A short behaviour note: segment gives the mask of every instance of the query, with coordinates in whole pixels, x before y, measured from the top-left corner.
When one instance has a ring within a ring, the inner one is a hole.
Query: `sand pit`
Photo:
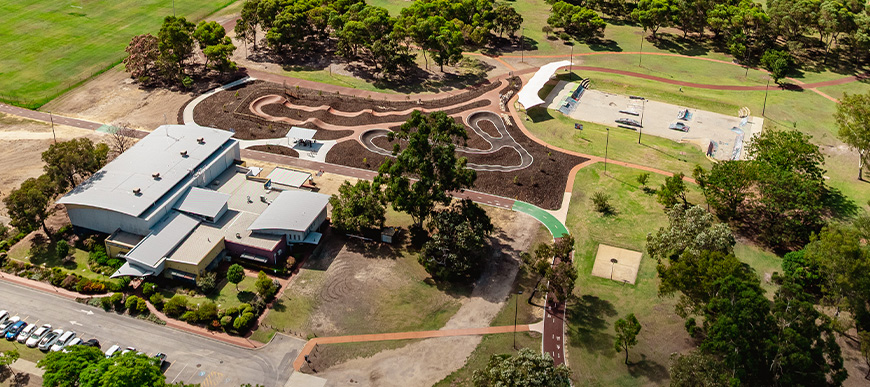
[[[591,274],[598,277],[611,279],[615,281],[635,284],[636,278],[642,255],[642,253],[638,252],[606,245],[600,243],[593,268]]]

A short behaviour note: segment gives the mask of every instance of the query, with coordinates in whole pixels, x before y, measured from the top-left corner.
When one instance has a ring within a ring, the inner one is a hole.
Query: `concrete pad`
[[[326,385],[327,380],[322,378],[300,372],[294,372],[290,377],[284,387],[322,387]]]
[[[583,121],[601,124],[611,127],[618,127],[617,119],[624,118],[633,119],[642,123],[641,134],[667,138],[677,142],[687,142],[697,145],[702,151],[707,152],[711,142],[715,143],[712,157],[721,160],[732,160],[736,153],[737,159],[745,159],[744,148],[753,135],[760,132],[763,126],[763,118],[749,116],[745,125],[741,126],[742,121],[736,110],[733,116],[695,109],[651,100],[633,99],[628,96],[593,90],[585,90],[570,117]],[[565,97],[577,87],[577,83],[564,83],[560,82],[549,95],[547,109],[558,110]],[[670,124],[681,122],[690,128],[687,132],[669,129]],[[687,121],[677,119],[679,112],[687,108],[693,116]],[[637,115],[619,112],[620,110],[632,112]],[[732,128],[741,128],[733,132]],[[620,128],[618,130],[632,130]]]
[[[641,252],[634,251],[601,244],[599,244],[598,250],[593,268],[591,274],[598,277],[611,279],[615,281],[635,284],[637,274],[642,256]],[[611,261],[614,258],[616,262]]]

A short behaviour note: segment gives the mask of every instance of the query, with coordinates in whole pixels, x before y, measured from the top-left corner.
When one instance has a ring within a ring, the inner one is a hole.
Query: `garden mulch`
[[[261,151],[278,154],[294,157],[300,157],[297,151],[293,149],[289,148],[285,146],[269,145],[255,145],[257,146],[252,146],[246,149]]]

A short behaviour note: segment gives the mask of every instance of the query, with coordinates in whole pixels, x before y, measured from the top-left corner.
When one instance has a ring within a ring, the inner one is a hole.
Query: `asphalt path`
[[[142,320],[109,312],[44,292],[0,281],[0,307],[30,323],[42,325],[48,323],[55,329],[73,330],[83,339],[98,338],[104,351],[114,344],[124,347],[131,346],[151,356],[159,352],[167,353],[167,362],[163,368],[168,382],[198,383],[203,387],[236,387],[244,383],[259,384],[269,387],[283,387],[292,372],[292,361],[306,342],[278,334],[268,346],[254,350],[246,349]],[[23,348],[22,351],[37,351],[38,349]]]

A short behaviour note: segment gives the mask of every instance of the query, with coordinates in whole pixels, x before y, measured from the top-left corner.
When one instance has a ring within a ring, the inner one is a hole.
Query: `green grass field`
[[[134,35],[145,33],[157,34],[163,18],[173,14],[173,0],[147,0],[143,1],[121,0],[32,0],[0,2],[0,12],[4,17],[0,27],[0,72],[0,99],[32,108],[38,107],[81,82],[119,62],[126,55],[124,49]],[[236,0],[174,0],[175,13],[195,22]]]

